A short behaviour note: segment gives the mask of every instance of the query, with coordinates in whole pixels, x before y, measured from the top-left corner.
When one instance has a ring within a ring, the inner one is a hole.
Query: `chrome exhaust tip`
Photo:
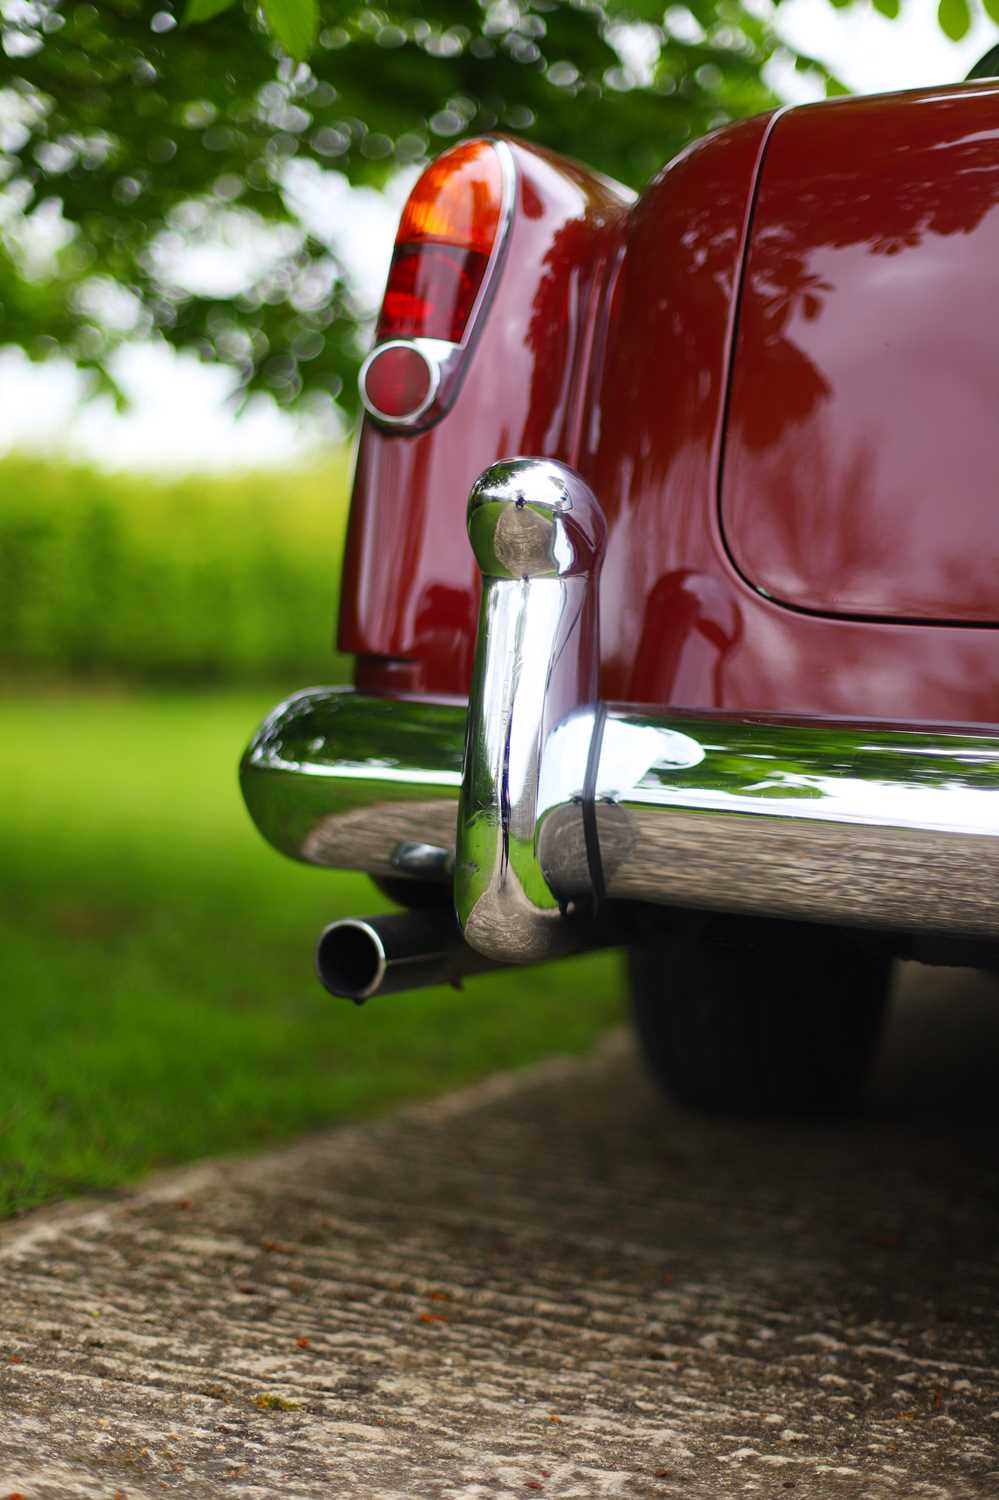
[[[321,933],[315,951],[315,969],[320,982],[329,993],[360,1005],[372,997],[443,984],[459,985],[463,978],[511,966],[507,962],[486,957],[467,943],[451,909],[421,908],[366,918],[346,918],[331,923]],[[589,913],[566,916],[564,940],[552,958],[629,944],[642,929],[630,907],[624,906],[595,919]]]
[[[446,983],[457,984],[463,977],[501,966],[472,950],[464,940],[450,910],[421,909],[372,917],[342,919],[329,924],[320,935],[315,954],[316,975],[330,994],[362,1004],[371,997]]]
[[[352,918],[340,920],[328,925],[321,934],[316,947],[315,960],[317,975],[325,988],[338,997],[349,998],[359,1004],[378,991],[387,967],[384,946],[375,927],[368,920]]]

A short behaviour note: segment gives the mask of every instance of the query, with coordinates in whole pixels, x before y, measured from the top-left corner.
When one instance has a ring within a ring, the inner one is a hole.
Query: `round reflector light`
[[[365,408],[376,418],[390,422],[409,422],[423,413],[430,405],[435,395],[439,377],[437,369],[417,347],[408,343],[388,343],[375,348],[361,368],[360,391]]]

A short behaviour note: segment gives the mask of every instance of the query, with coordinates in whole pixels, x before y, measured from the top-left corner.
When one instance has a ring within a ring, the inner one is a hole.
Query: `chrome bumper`
[[[916,734],[855,726],[818,727],[808,722],[688,717],[608,704],[593,797],[599,860],[607,897],[885,928],[999,936],[999,740],[985,736]],[[317,688],[297,695],[272,712],[250,745],[240,770],[244,797],[260,832],[283,853],[315,865],[393,876],[451,879],[467,713],[458,705],[362,697],[348,690]],[[567,832],[547,870],[566,901],[593,887],[579,804],[567,808]]]
[[[596,596],[603,518],[581,480],[560,466],[523,460],[488,471],[472,493],[470,530],[485,584],[470,705],[367,697],[332,688],[309,689],[275,709],[243,756],[240,783],[259,831],[280,851],[306,862],[378,875],[453,882],[459,919],[470,944],[494,960],[518,962],[556,955],[565,939],[565,912],[583,913],[606,898],[889,929],[999,938],[999,736],[885,730],[879,727],[722,715],[697,716],[595,701]]]

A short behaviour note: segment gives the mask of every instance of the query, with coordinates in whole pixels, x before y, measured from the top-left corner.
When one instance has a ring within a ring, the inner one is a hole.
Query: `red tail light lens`
[[[401,338],[432,338],[460,344],[468,325],[499,232],[503,203],[503,172],[498,153],[490,143],[480,141],[463,144],[444,153],[422,174],[409,198],[400,224],[377,332],[377,342]]]
[[[463,251],[456,247],[434,244],[396,246],[391,273],[384,299],[377,332],[379,341],[395,338],[416,337],[434,338],[460,343],[485,273],[488,256],[475,251]]]

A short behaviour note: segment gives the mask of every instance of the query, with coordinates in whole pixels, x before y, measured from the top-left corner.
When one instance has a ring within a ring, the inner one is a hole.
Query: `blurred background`
[[[331,0],[190,0],[189,5],[0,0],[0,973],[4,1005],[0,1069],[0,1213],[70,1193],[109,1191],[156,1164],[244,1148],[590,1041],[620,1014],[622,985],[613,956],[376,1002],[360,1012],[326,997],[310,975],[315,934],[334,916],[384,909],[367,880],[297,867],[273,854],[252,831],[236,792],[236,762],[252,730],[275,701],[305,684],[349,680],[350,664],[332,651],[340,552],[349,494],[354,380],[378,306],[399,208],[422,163],[466,134],[505,129],[579,157],[636,187],[695,135],[779,102],[960,80],[999,38],[999,0],[716,0],[672,6],[607,0],[439,0],[374,8]]]

